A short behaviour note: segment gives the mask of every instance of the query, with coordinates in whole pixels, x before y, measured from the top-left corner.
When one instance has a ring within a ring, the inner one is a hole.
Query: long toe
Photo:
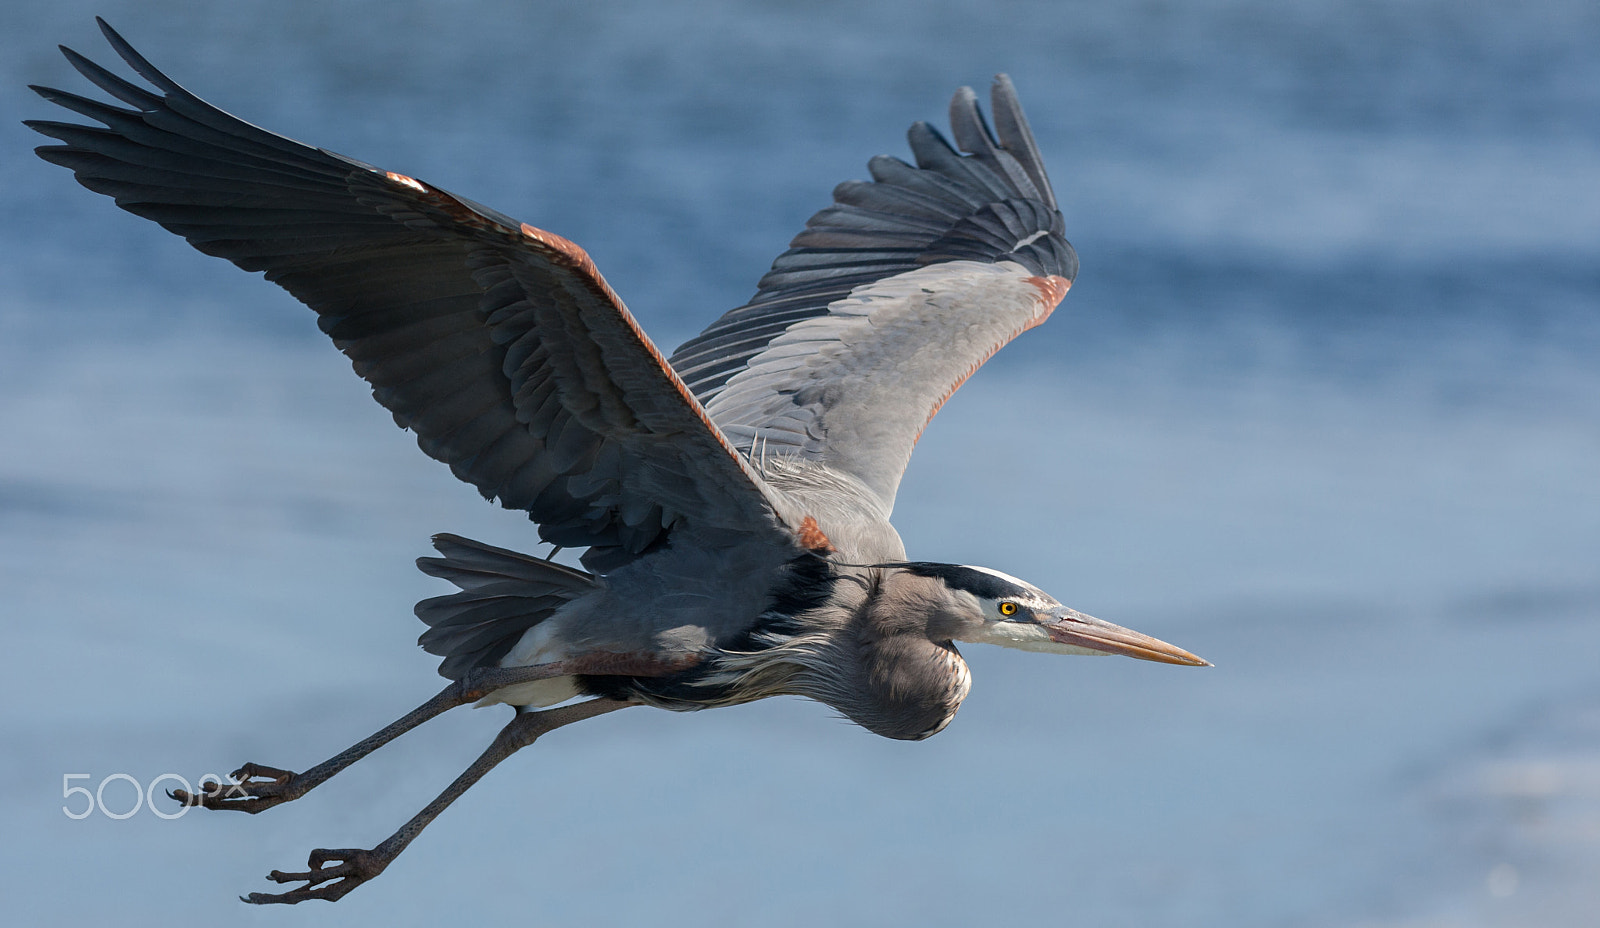
[[[272,767],[251,762],[247,762],[230,775],[230,779],[236,782],[245,782],[255,780],[262,780],[285,785],[298,775],[293,772],[280,768]]]
[[[374,850],[360,849],[315,849],[308,858],[309,870],[304,872],[271,871],[266,878],[280,884],[302,882],[307,885],[281,893],[251,893],[240,900],[253,904],[293,904],[314,899],[336,901],[358,886],[380,874],[393,859]]]

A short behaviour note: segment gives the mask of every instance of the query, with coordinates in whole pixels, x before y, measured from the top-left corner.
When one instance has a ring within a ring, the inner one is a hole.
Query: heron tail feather
[[[415,615],[429,627],[418,640],[427,653],[443,657],[438,673],[455,680],[473,668],[495,665],[529,629],[543,621],[568,602],[593,590],[598,580],[587,572],[450,534],[434,535],[433,545],[443,557],[418,558],[417,567],[428,575],[451,581],[460,592],[421,600],[415,607]]]

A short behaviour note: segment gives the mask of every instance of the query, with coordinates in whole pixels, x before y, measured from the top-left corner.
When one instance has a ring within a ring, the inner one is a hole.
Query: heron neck
[[[830,703],[845,715],[875,733],[900,740],[920,740],[939,732],[950,722],[971,687],[967,665],[948,637],[930,637],[930,631],[941,624],[942,599],[925,580],[899,571],[881,572],[842,636],[840,655],[848,655],[854,678],[850,684],[836,689],[845,699]]]

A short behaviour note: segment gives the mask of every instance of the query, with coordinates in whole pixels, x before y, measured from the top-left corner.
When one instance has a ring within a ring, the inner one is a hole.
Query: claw
[[[309,871],[292,873],[274,870],[265,878],[277,883],[305,882],[305,886],[282,893],[252,893],[240,899],[251,904],[293,904],[314,899],[336,901],[358,886],[379,875],[393,858],[393,854],[384,854],[377,850],[353,849],[314,849],[308,857]]]

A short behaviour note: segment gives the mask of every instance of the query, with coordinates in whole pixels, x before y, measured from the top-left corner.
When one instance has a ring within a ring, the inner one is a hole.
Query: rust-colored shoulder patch
[[[555,233],[535,227],[525,222],[520,225],[520,232],[527,238],[564,259],[569,266],[596,277],[601,276],[585,250],[570,240]]]
[[[1025,282],[1037,289],[1043,297],[1045,302],[1045,308],[1039,319],[1041,322],[1060,303],[1072,286],[1072,281],[1059,276],[1052,275],[1045,277],[1026,277]]]
[[[808,550],[819,553],[831,553],[837,551],[820,527],[813,516],[807,515],[802,522],[798,535],[801,544]]]
[[[429,192],[425,185],[411,177],[387,170],[384,175],[390,180],[419,192],[425,193]]]

